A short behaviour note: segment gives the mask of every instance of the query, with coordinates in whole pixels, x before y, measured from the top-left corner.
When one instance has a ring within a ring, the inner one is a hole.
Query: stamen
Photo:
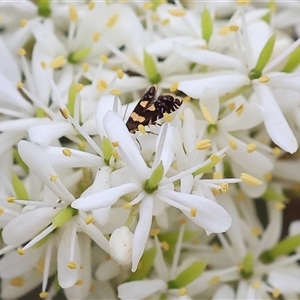
[[[166,251],[168,251],[170,248],[169,244],[165,241],[164,240],[161,244],[162,249]]]
[[[239,30],[239,26],[237,25],[230,25],[229,28],[231,32],[237,32]]]
[[[195,146],[197,150],[206,150],[210,148],[211,147],[211,143],[209,139],[204,139],[199,141],[197,141]]]
[[[179,297],[183,296],[187,293],[187,289],[184,287],[180,288],[178,291],[178,295]]]
[[[239,117],[241,115],[244,110],[244,105],[240,105],[236,110],[236,113]]]
[[[17,88],[20,89],[24,87],[24,83],[22,82],[18,82],[17,84]]]
[[[258,237],[262,235],[262,230],[258,227],[255,227],[251,228],[251,234],[254,236]]]
[[[181,100],[184,102],[190,102],[191,101],[191,97],[187,96],[186,96]]]
[[[102,54],[100,56],[100,60],[104,62],[102,63],[107,63],[108,61],[108,57],[106,55]]]
[[[26,26],[28,22],[28,20],[26,19],[22,19],[20,22],[20,27],[22,28]]]
[[[177,17],[181,17],[185,15],[186,13],[187,12],[183,9],[170,9],[168,12],[173,16]]]
[[[130,203],[126,203],[122,206],[126,209],[130,209],[132,206],[132,204]]]
[[[113,15],[109,18],[109,19],[106,24],[107,27],[110,28],[114,26],[114,25],[117,21],[119,17],[119,14],[115,14]]]
[[[170,23],[170,19],[168,18],[166,18],[162,20],[161,23],[164,27],[165,26],[169,24]]]
[[[230,147],[231,147],[232,150],[237,150],[238,147],[234,139],[230,139],[228,142]]]
[[[107,82],[105,80],[101,79],[100,81],[99,79],[97,86],[98,90],[102,92],[106,90],[108,86]]]
[[[251,0],[237,0],[237,5],[245,5],[251,3]]]
[[[14,202],[17,198],[12,196],[10,197],[9,197],[5,200],[9,203],[14,203]]]
[[[95,2],[94,1],[90,1],[88,4],[88,8],[89,10],[93,10],[95,6]]]
[[[124,73],[122,69],[118,69],[117,72],[117,77],[120,79],[122,79],[124,75]]]
[[[72,22],[74,23],[78,21],[78,14],[76,8],[72,5],[70,5],[69,8],[69,17],[71,21]]]
[[[26,54],[26,50],[24,48],[20,48],[18,51],[18,55],[23,56],[27,55]]]
[[[250,175],[245,173],[241,173],[240,179],[241,177],[242,181],[250,185],[261,185],[262,183],[262,181]]]
[[[62,152],[65,156],[70,157],[71,157],[72,153],[70,149],[66,148],[62,150]]]
[[[82,66],[83,73],[84,71],[86,73],[87,72],[89,68],[89,64],[85,63],[83,63]]]
[[[259,78],[258,81],[262,83],[265,83],[269,82],[270,78],[267,76],[263,76]]]
[[[141,134],[146,134],[146,130],[144,125],[140,124],[139,126],[138,124],[138,129]]]
[[[24,255],[25,253],[25,252],[22,248],[18,248],[17,251],[19,255]]]
[[[47,63],[45,61],[41,61],[41,67],[44,69],[48,68],[47,67]]]
[[[273,150],[273,155],[277,157],[282,153],[282,150],[278,147],[274,147]]]
[[[256,289],[260,287],[261,286],[261,282],[259,281],[254,281],[251,286],[252,286],[252,288]]]
[[[270,181],[273,177],[272,173],[270,172],[264,174],[264,179],[268,181]]]
[[[58,178],[58,176],[56,175],[50,175],[50,181],[53,182],[57,180]]]
[[[71,262],[71,261],[66,265],[71,269],[76,269],[76,267],[77,267],[75,262]]]
[[[15,277],[11,279],[10,278],[9,284],[12,286],[18,287],[22,287],[24,285],[25,281],[25,279],[24,278],[20,276],[21,277]]]
[[[276,288],[272,291],[272,294],[273,298],[278,299],[276,298],[280,298],[278,297],[282,294],[281,293],[280,289]]]
[[[214,285],[220,281],[220,276],[216,275],[217,276],[214,276],[210,279],[208,283],[211,285]]]
[[[118,147],[119,146],[119,142],[117,141],[115,141],[111,143],[113,147]]]
[[[221,28],[218,32],[220,35],[226,35],[230,33],[230,27],[229,26],[225,26]]]
[[[0,218],[1,216],[4,212],[4,209],[2,208],[0,208]]]
[[[150,232],[150,236],[156,236],[160,233],[160,229],[158,228],[153,228]]]
[[[215,163],[219,163],[220,161],[220,157],[214,154],[213,153],[210,157],[211,160]]]
[[[195,208],[191,208],[190,212],[190,216],[195,217],[196,217],[197,213],[197,209]]]
[[[277,202],[275,205],[276,210],[281,211],[286,208],[286,205],[285,204],[281,202]]]
[[[223,183],[219,186],[221,186],[221,189],[222,193],[227,193],[229,190],[229,184],[224,182],[225,183]]]
[[[247,145],[247,151],[248,153],[252,153],[256,150],[257,146],[255,143],[251,143]]]
[[[80,83],[76,85],[76,90],[75,88],[76,93],[79,93],[84,87],[84,85]]]
[[[44,299],[48,297],[49,293],[47,292],[41,292],[40,294],[39,292],[39,297],[42,299]]]
[[[49,66],[53,69],[57,69],[62,67],[66,64],[67,60],[62,56],[57,56],[59,57],[54,58],[50,64]]]
[[[93,41],[96,42],[98,41],[101,35],[100,32],[95,32],[93,35]]]
[[[221,172],[214,172],[213,175],[213,179],[223,179],[223,176]]]
[[[75,285],[79,286],[83,284],[83,280],[80,279],[76,281]]]
[[[175,82],[171,85],[170,90],[172,92],[174,92],[178,90],[179,83],[177,82]]]
[[[171,122],[172,120],[172,118],[170,114],[168,113],[164,113],[163,115],[165,119],[167,122]]]
[[[121,93],[122,92],[118,89],[114,89],[110,91],[110,94],[113,95],[120,95]]]
[[[151,2],[147,2],[143,4],[142,9],[147,10],[152,9],[154,4]]]
[[[94,221],[95,221],[93,216],[89,216],[85,218],[85,223],[88,225],[94,223]]]
[[[204,118],[211,124],[215,124],[215,122],[206,105],[201,105],[200,108]]]

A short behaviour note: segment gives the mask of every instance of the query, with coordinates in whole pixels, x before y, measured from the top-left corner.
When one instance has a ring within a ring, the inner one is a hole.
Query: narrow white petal
[[[22,118],[24,119],[9,120],[0,122],[0,131],[7,131],[11,132],[24,131],[28,129],[28,128],[32,126],[49,122],[51,120],[44,118]]]
[[[139,220],[134,233],[133,241],[132,262],[132,266],[131,271],[134,272],[136,271],[139,261],[143,254],[147,240],[148,240],[150,230],[152,222],[153,210],[153,197],[147,195],[141,202],[139,210]]]
[[[199,99],[203,97],[206,86],[214,89],[219,97],[231,92],[235,91],[236,89],[246,85],[250,84],[250,80],[246,75],[238,74],[229,74],[227,75],[212,76],[210,77],[201,79],[181,81],[179,84],[178,89],[190,96],[194,98]]]
[[[80,267],[81,261],[80,263],[80,258],[78,240],[77,234],[73,231],[73,226],[77,226],[74,221],[76,221],[71,219],[63,228],[63,233],[58,247],[57,260],[57,267],[58,279],[59,285],[63,288],[68,288],[74,285],[78,279]],[[74,255],[71,262],[71,254],[73,245],[72,240],[73,242],[74,234],[76,235],[75,240],[75,244]],[[76,268],[69,268],[67,264],[72,262],[76,264]]]
[[[25,141],[20,141],[18,145],[18,150],[23,160],[27,165],[40,179],[45,184],[46,184],[49,189],[64,201],[68,201],[69,202],[73,201],[74,197],[64,186],[58,178],[52,182],[50,179],[52,175],[56,176],[56,172],[48,159],[46,155],[41,149],[40,147],[32,143]]]
[[[269,87],[264,83],[254,82],[253,85],[254,90],[261,104],[264,108],[264,121],[266,129],[274,143],[276,144],[284,150],[290,153],[294,153],[298,148],[298,144],[296,139],[289,125],[281,111],[275,98]]]
[[[53,218],[58,211],[57,209],[49,208],[38,208],[36,209],[27,211],[15,218],[11,221],[3,228],[2,237],[5,243],[9,245],[19,246],[30,240],[34,237],[47,226],[50,224]]]
[[[145,181],[148,176],[149,170],[136,145],[130,135],[127,128],[124,123],[124,122],[118,114],[112,111],[108,111],[104,118],[104,127],[107,134],[111,142],[118,142],[120,150],[122,150],[121,155],[123,159],[130,169],[134,177],[141,181]],[[125,153],[126,157],[123,157]]]
[[[96,193],[83,197],[77,199],[70,205],[74,208],[86,211],[100,208],[113,205],[114,203],[118,201],[119,198],[129,193],[137,190],[138,189],[138,185],[134,183],[127,183],[120,186],[115,187]]]
[[[150,280],[136,281],[124,283],[118,286],[118,297],[123,300],[138,299],[136,300],[148,298],[149,296],[151,299],[151,295],[157,292],[161,292],[161,293],[165,292],[167,288],[167,284],[162,280],[158,279],[153,279],[155,280]]]
[[[218,233],[220,232],[224,232],[230,228],[232,221],[231,217],[228,213],[222,206],[215,202],[206,198],[195,195],[180,193],[175,191],[159,189],[158,197],[163,200],[166,198],[173,200],[186,207],[188,210],[181,211],[191,220],[199,226],[203,228],[207,231]],[[191,209],[194,208],[198,211],[197,212],[195,217],[191,217],[189,209]]]
[[[113,279],[113,278],[118,276],[120,272],[120,267],[114,260],[110,259],[111,260],[108,260],[101,262],[95,273],[97,279],[104,282]]]

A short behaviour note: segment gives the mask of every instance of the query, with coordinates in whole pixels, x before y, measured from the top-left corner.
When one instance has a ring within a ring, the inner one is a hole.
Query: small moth
[[[138,130],[138,125],[144,125],[144,126],[156,124],[156,121],[164,116],[164,113],[171,113],[178,109],[182,105],[182,100],[173,95],[167,94],[159,95],[157,98],[157,88],[154,86],[149,87],[139,101],[128,119],[126,123],[129,132],[134,133]]]

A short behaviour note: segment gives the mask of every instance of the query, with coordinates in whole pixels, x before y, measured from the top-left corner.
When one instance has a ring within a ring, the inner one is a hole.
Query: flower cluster
[[[0,220],[0,263],[1,299],[16,299],[33,291],[43,299],[228,299],[299,299],[300,255],[300,217],[290,224],[287,234],[283,235],[283,213],[288,204],[287,195],[294,196],[296,183],[300,181],[297,152],[300,135],[300,56],[299,3],[235,1],[218,2],[212,1],[65,1],[38,1],[0,2],[0,154],[1,175]]]

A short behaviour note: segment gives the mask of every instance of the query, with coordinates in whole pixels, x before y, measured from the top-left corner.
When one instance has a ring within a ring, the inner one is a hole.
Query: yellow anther
[[[240,105],[236,110],[236,113],[239,117],[241,115],[244,110],[244,105]]]
[[[238,147],[234,139],[230,139],[228,142],[230,147],[231,147],[232,150],[237,150]]]
[[[256,289],[260,287],[261,286],[261,282],[259,281],[254,281],[251,286],[252,286],[252,288]]]
[[[214,172],[213,175],[213,179],[223,179],[223,176],[222,172]]]
[[[237,197],[235,197],[237,201],[244,201],[246,196],[244,193],[245,192],[239,191],[236,196]]]
[[[141,124],[139,124],[138,127],[138,131],[143,134],[147,133],[146,132],[145,126]]]
[[[69,17],[72,22],[74,22],[74,23],[78,21],[78,17],[77,8],[76,10],[75,6],[71,5],[69,7]]]
[[[92,35],[94,36],[92,37],[94,42],[97,42],[99,39],[101,35],[100,32],[96,32]]]
[[[84,87],[84,85],[80,83],[79,82],[76,86],[76,87],[75,91],[76,89],[76,93],[79,93]]]
[[[261,185],[262,183],[262,181],[246,173],[241,173],[240,179],[241,177],[242,181],[250,185]]]
[[[113,143],[112,141],[112,146],[114,147],[118,147],[119,146],[119,142],[118,141],[114,141]]]
[[[27,25],[28,21],[29,20],[23,19],[20,21],[20,27],[25,27]]]
[[[281,202],[277,202],[275,205],[276,210],[281,211],[286,208],[286,204],[285,204]]]
[[[124,75],[124,73],[122,69],[118,69],[117,72],[117,77],[120,79],[122,79]]]
[[[166,18],[162,20],[161,23],[164,27],[165,26],[169,24],[170,23],[170,19],[168,18]]]
[[[143,4],[142,9],[147,10],[152,9],[154,4],[151,2],[147,2]]]
[[[196,217],[197,213],[197,209],[194,207],[195,208],[191,208],[190,211],[190,216],[192,217]]]
[[[25,252],[22,248],[18,248],[17,251],[19,255],[24,255],[25,253]]]
[[[22,287],[24,285],[25,281],[26,280],[22,277],[15,277],[11,279],[10,278],[9,284],[12,286],[18,287]]]
[[[53,182],[57,180],[58,178],[58,176],[56,175],[50,175],[50,181]]]
[[[119,17],[119,14],[115,14],[111,16],[108,20],[106,24],[107,27],[110,28],[114,26],[114,25],[117,21]]]
[[[163,241],[162,243],[161,241],[161,246],[163,250],[168,251],[170,248],[169,244],[165,241]]]
[[[208,285],[214,285],[220,281],[220,276],[216,276],[218,275],[214,276],[210,279],[208,283],[210,284]]]
[[[114,157],[116,159],[120,158],[119,157],[119,155],[117,151],[113,150],[112,153],[112,157]]]
[[[220,190],[215,188],[211,188],[212,193],[215,195],[219,195],[220,194]]]
[[[0,208],[0,216],[4,213],[4,209],[2,208]]]
[[[206,150],[210,148],[211,147],[211,143],[209,139],[204,139],[199,141],[197,141],[195,146],[197,150]]]
[[[105,63],[109,62],[108,61],[108,57],[106,55],[102,54],[100,56],[100,60],[104,62]]]
[[[211,124],[215,124],[215,122],[206,105],[200,105],[201,113],[202,111],[203,116],[207,122],[208,121]]]
[[[237,5],[245,5],[251,3],[251,0],[237,0]]]
[[[24,48],[20,48],[18,51],[18,55],[23,56],[27,55],[26,54],[26,50]]]
[[[179,297],[184,296],[187,292],[186,288],[184,287],[180,288],[178,291],[178,295]]]
[[[178,87],[179,83],[178,82],[174,82],[171,86],[169,90],[171,91],[169,92],[174,92],[178,90]]]
[[[79,286],[83,284],[83,280],[80,279],[76,281],[75,285]]]
[[[54,58],[50,64],[49,66],[53,69],[57,69],[62,67],[66,64],[67,60],[62,56],[57,56],[59,57]]]
[[[227,108],[228,106],[228,110],[229,109],[233,111],[235,109],[236,105],[235,103],[232,103],[228,104]]]
[[[82,67],[83,72],[87,72],[89,69],[89,64],[85,63],[84,64],[83,62]]]
[[[121,93],[122,92],[118,89],[112,89],[110,92],[111,95],[120,95]]]
[[[282,153],[282,150],[278,147],[274,147],[273,150],[273,155],[277,157],[278,156]]]
[[[165,120],[168,122],[171,122],[172,120],[172,118],[170,114],[168,113],[164,113],[163,115]]]
[[[85,219],[85,223],[88,225],[94,223],[94,217],[92,216],[87,216]]]
[[[140,66],[142,66],[142,64],[137,57],[133,56],[129,56],[130,60],[131,60],[136,64]]]
[[[219,244],[215,242],[216,243],[214,243],[211,245],[214,251],[216,252],[220,252],[222,249],[222,248]]]
[[[191,101],[191,97],[187,96],[183,97],[182,101],[185,102],[190,102]]]
[[[41,67],[44,69],[48,68],[47,67],[47,63],[43,61],[41,61]]]
[[[187,220],[183,218],[181,219],[180,219],[178,223],[180,224],[178,225],[182,225],[187,224]]]
[[[225,182],[223,183],[221,183],[220,187],[221,185],[221,189],[222,193],[227,193],[229,190],[229,184]]]
[[[126,209],[130,209],[132,206],[132,204],[128,203],[126,203],[122,206]]]
[[[230,27],[229,26],[225,26],[221,28],[218,32],[220,35],[226,35],[230,33]]]
[[[157,15],[153,14],[151,15],[151,19],[155,22],[159,21],[160,19]]]
[[[156,236],[160,233],[160,229],[158,228],[153,228],[150,232],[150,236]]]
[[[239,30],[239,26],[237,25],[230,25],[229,28],[231,32],[237,32]]]
[[[263,175],[265,176],[263,176],[266,181],[270,181],[273,177],[272,173],[270,172],[268,172]]]
[[[71,157],[72,153],[70,149],[66,148],[62,150],[62,152],[65,156],[70,157]]]
[[[24,87],[24,83],[20,81],[20,82],[17,83],[17,88],[20,89]]]
[[[102,79],[98,81],[97,88],[101,91],[105,91],[108,86],[107,82],[104,80]]]
[[[35,267],[36,274],[43,274],[45,266],[45,259],[40,259]]]
[[[81,150],[85,150],[87,145],[86,141],[80,141],[79,145],[79,149]]]
[[[39,292],[39,297],[42,299],[44,299],[48,297],[49,293],[47,292],[41,292],[40,294]]]
[[[88,4],[88,8],[89,10],[93,10],[95,6],[95,2],[94,1],[90,1]]]
[[[269,82],[270,78],[267,76],[263,76],[259,78],[258,81],[262,83],[265,83]]]
[[[173,16],[177,17],[181,17],[185,15],[186,13],[187,12],[183,9],[170,9],[168,12]]]
[[[255,143],[251,143],[247,145],[247,152],[250,153],[254,152],[256,150],[257,146]]]
[[[69,115],[69,112],[67,108],[62,108],[64,109],[60,109],[60,111],[62,115],[65,119],[68,119]]]
[[[18,198],[14,197],[9,197],[5,200],[9,203],[14,203],[14,201]]]
[[[277,288],[273,290],[272,293],[273,298],[278,299],[276,298],[280,298],[278,297],[282,294],[281,293],[280,289]]]
[[[215,163],[219,163],[220,161],[220,157],[214,154],[213,153],[210,157],[211,160]]]
[[[262,231],[261,228],[257,227],[252,227],[251,230],[251,234],[254,236],[258,237],[262,235]]]
[[[70,269],[76,269],[77,266],[75,262],[70,261],[67,265]]]

